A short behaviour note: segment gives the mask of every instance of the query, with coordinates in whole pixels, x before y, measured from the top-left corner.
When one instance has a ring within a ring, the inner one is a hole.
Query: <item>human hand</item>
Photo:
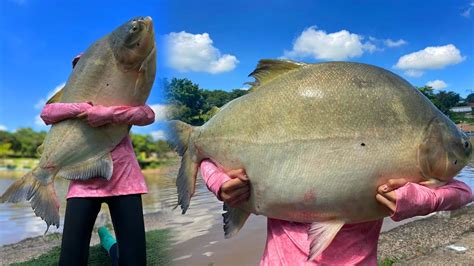
[[[231,170],[225,173],[233,179],[227,181],[223,183],[220,189],[219,196],[225,203],[231,207],[235,208],[240,204],[248,199],[250,195],[250,183],[248,177],[247,177],[244,169],[238,169],[234,170]]]
[[[395,179],[389,179],[386,184],[384,184],[378,187],[376,196],[376,200],[383,205],[388,208],[391,212],[391,213],[395,213],[396,209],[396,202],[397,198],[395,190],[405,185],[405,184],[409,182],[404,178],[399,178]]]

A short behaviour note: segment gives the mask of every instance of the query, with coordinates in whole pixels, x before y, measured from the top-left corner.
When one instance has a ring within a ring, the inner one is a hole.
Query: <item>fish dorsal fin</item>
[[[254,77],[256,81],[255,82],[245,83],[253,86],[252,87],[251,90],[255,90],[258,85],[262,85],[278,76],[306,65],[307,64],[288,60],[266,59],[262,59],[264,60],[260,60],[256,68],[253,72],[248,75]]]
[[[70,166],[63,168],[59,171],[57,175],[69,180],[86,180],[95,177],[102,177],[108,180],[112,177],[113,169],[113,163],[112,158],[110,153],[100,156],[96,156],[78,164]]]
[[[64,87],[62,88],[51,97],[46,103],[47,104],[59,102],[63,94]]]

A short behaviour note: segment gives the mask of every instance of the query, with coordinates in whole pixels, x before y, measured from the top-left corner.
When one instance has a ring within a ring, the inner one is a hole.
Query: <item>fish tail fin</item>
[[[14,203],[22,201],[29,200],[36,215],[42,218],[47,223],[48,229],[50,225],[55,225],[59,228],[59,202],[58,202],[53,183],[51,182],[44,184],[40,180],[52,180],[52,178],[44,178],[42,175],[52,175],[49,171],[43,170],[38,168],[28,173],[20,179],[13,183],[3,194],[0,198],[0,203],[5,203],[7,202]],[[36,176],[42,176],[40,179]]]
[[[192,151],[188,148],[192,133],[195,129],[190,125],[183,122],[174,120],[168,122],[168,127],[166,133],[166,138],[168,142],[179,155],[182,156],[181,162],[176,183],[178,191],[178,203],[181,207],[183,215],[185,214],[189,206],[191,198],[195,191],[195,185],[198,168],[198,164],[193,161],[193,156]]]

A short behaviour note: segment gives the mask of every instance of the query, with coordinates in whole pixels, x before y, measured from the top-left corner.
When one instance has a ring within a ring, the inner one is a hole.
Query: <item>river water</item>
[[[213,252],[211,246],[223,240],[222,223],[222,206],[208,190],[198,177],[197,192],[186,215],[181,215],[180,209],[173,209],[177,200],[175,182],[177,165],[170,168],[171,170],[153,174],[145,174],[149,190],[148,194],[143,196],[144,213],[159,213],[161,227],[172,229],[172,248],[180,251],[174,252],[175,262],[186,264],[196,252],[192,252],[195,246],[202,250],[199,256],[212,261]],[[28,202],[14,204],[0,204],[0,245],[14,243],[26,238],[43,235],[46,228],[45,223],[34,214]],[[264,217],[253,217],[246,224],[242,234],[235,240],[221,242],[246,243],[241,239],[250,238],[257,238],[259,248],[263,250],[266,223]],[[13,182],[27,172],[17,171],[0,171],[0,194]],[[466,183],[474,190],[474,158],[456,178]],[[58,179],[55,185],[61,203],[60,214],[64,219],[65,203],[65,195],[68,185],[68,181]],[[108,210],[104,203],[101,212],[100,217],[108,217]],[[396,224],[388,220],[384,226],[385,230],[393,228]],[[49,233],[62,231],[62,226],[58,229],[50,228]],[[96,224],[101,222],[99,218]]]

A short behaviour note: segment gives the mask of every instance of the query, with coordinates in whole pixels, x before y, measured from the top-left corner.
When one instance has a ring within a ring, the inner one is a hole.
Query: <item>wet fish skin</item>
[[[59,102],[90,102],[95,105],[111,106],[118,105],[136,106],[144,104],[149,95],[155,77],[156,67],[156,52],[152,19],[140,17],[133,19],[122,25],[90,46],[84,53],[76,65],[65,86],[53,99]],[[59,206],[54,189],[54,179],[58,176],[73,180],[77,179],[84,180],[99,176],[109,179],[112,175],[113,167],[110,152],[129,132],[129,126],[112,124],[94,128],[88,125],[87,121],[80,119],[69,119],[53,125],[47,135],[43,145],[43,150],[38,167],[13,184],[3,193],[0,202],[16,202],[30,199],[35,214],[45,220],[47,226],[54,225],[59,226]]]
[[[252,92],[231,102],[201,127],[192,127],[178,121],[170,122],[169,140],[183,158],[177,180],[179,203],[185,213],[194,190],[195,175],[200,162],[208,157],[225,170],[244,168],[251,183],[251,197],[237,209],[227,207],[224,225],[226,236],[230,237],[239,231],[250,213],[259,214],[278,219],[307,223],[316,222],[309,233],[314,241],[311,252],[313,257],[321,253],[344,223],[355,223],[378,219],[387,215],[386,209],[375,201],[376,188],[391,178],[405,177],[412,182],[431,180],[437,185],[449,181],[466,165],[472,153],[472,145],[467,137],[423,95],[407,82],[393,73],[377,67],[358,63],[336,62],[308,64],[274,60],[262,60],[253,75],[257,80]],[[271,75],[275,68],[279,75]]]

